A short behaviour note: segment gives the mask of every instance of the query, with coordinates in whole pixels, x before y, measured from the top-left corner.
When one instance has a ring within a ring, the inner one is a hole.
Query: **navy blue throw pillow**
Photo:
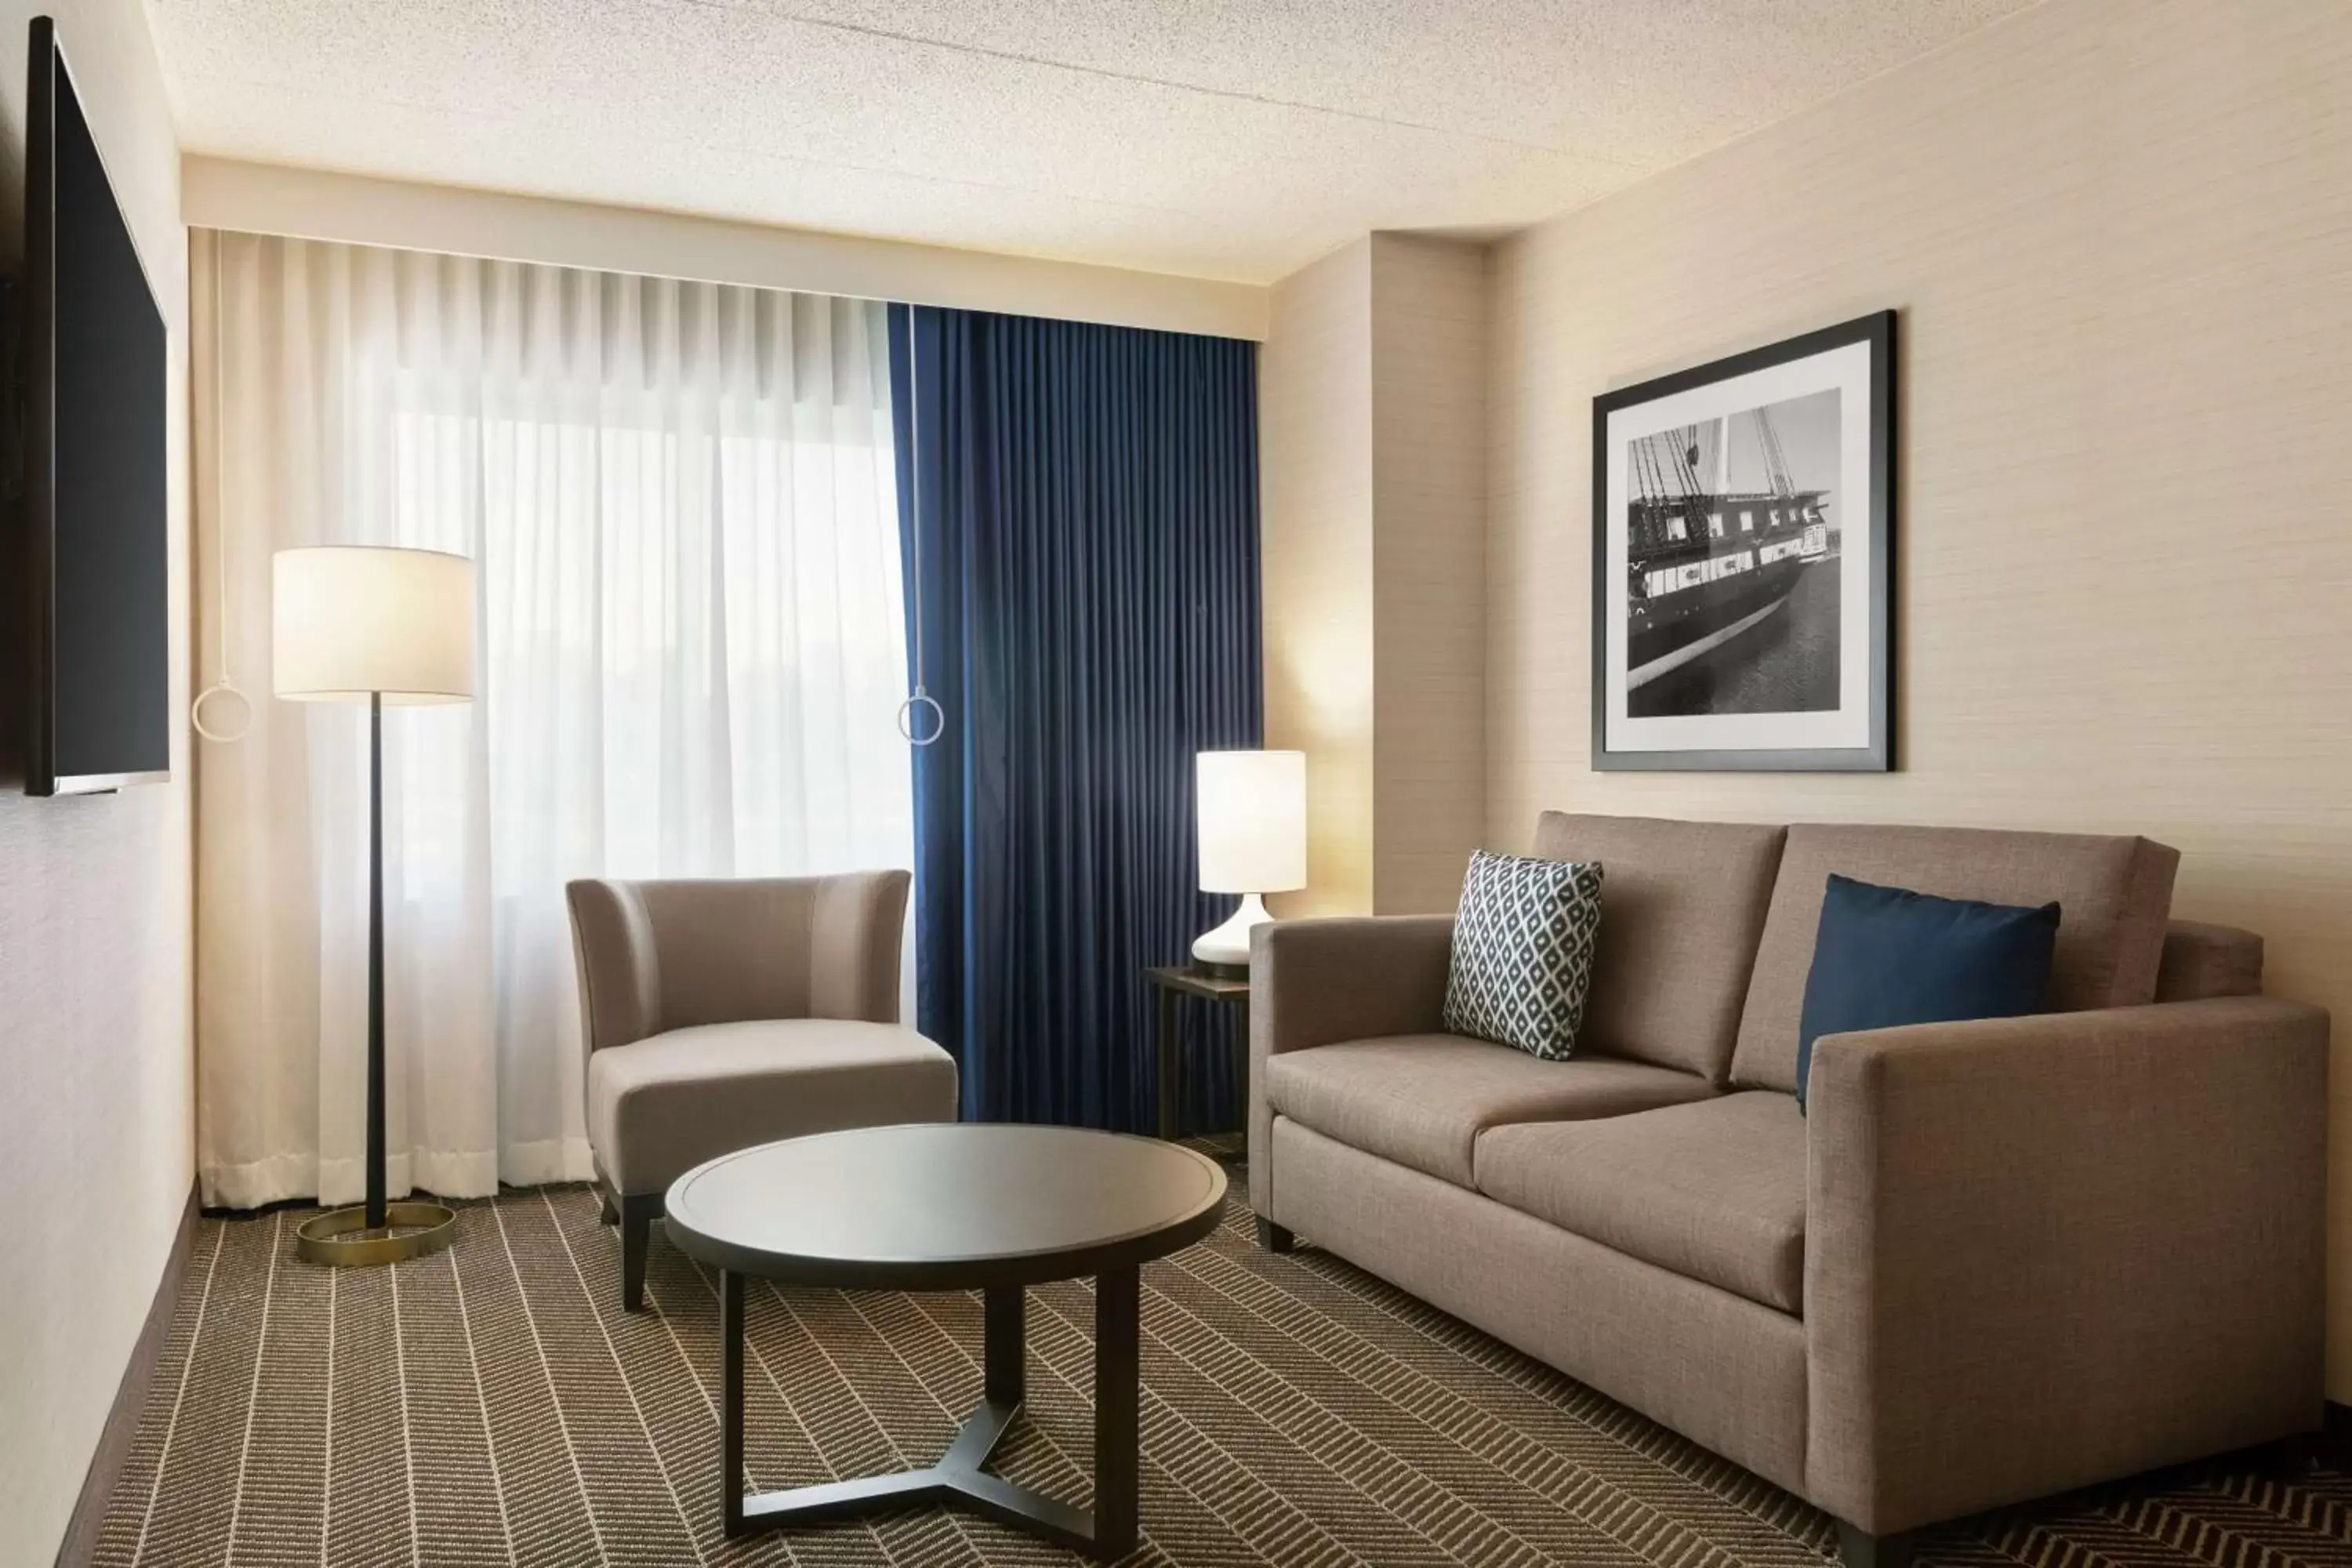
[[[1826,1035],[1908,1025],[2031,1015],[2043,1010],[2061,910],[2055,901],[2033,909],[1941,898],[1830,875],[1801,1007],[1796,1097],[1802,1110],[1814,1041]]]

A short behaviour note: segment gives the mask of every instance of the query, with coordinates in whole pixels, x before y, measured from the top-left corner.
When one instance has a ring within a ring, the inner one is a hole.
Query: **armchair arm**
[[[1273,1173],[1270,1144],[1272,1115],[1265,1092],[1265,1062],[1273,1054],[1352,1039],[1439,1031],[1450,963],[1454,915],[1320,918],[1261,924],[1253,931],[1249,1151],[1251,1204],[1260,1215],[1270,1213]]]
[[[566,889],[580,987],[583,1044],[587,1051],[630,1043],[658,1031],[660,1016],[658,966],[650,919],[635,885],[624,881],[591,879],[570,881]]]
[[[900,1022],[900,985],[904,922],[911,878],[906,869],[890,869],[824,876],[815,879],[810,952],[810,1008],[814,1016],[894,1024]]]
[[[1881,1534],[2316,1426],[2322,1409],[2328,1016],[2317,1009],[2278,999],[2242,997],[1880,1030],[1822,1038],[1811,1071],[1804,1303],[1811,1399],[1806,1488],[1813,1500],[1865,1531]]]

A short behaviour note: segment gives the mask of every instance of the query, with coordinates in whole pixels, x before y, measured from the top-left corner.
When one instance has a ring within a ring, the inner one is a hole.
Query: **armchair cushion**
[[[1790,1097],[1776,1091],[1752,1091],[1602,1120],[1498,1126],[1479,1136],[1475,1157],[1478,1189],[1507,1205],[1648,1262],[1783,1311],[1797,1314],[1801,1307],[1807,1169],[1806,1126]]]
[[[709,1159],[762,1142],[813,1132],[896,1123],[953,1121],[957,1114],[957,1066],[943,1049],[909,1028],[860,1021],[812,1019],[719,1024],[684,1027],[592,1053],[588,1065],[588,1120],[591,1143],[607,1179],[625,1194],[661,1194],[680,1174]]]
[[[1275,1056],[1266,1061],[1267,1092],[1274,1111],[1348,1145],[1466,1187],[1473,1185],[1473,1147],[1480,1131],[1506,1122],[1611,1116],[1713,1096],[1713,1088],[1695,1075],[1620,1059],[1589,1057],[1548,1062],[1513,1048],[1458,1036],[1426,1034],[1346,1042]]]

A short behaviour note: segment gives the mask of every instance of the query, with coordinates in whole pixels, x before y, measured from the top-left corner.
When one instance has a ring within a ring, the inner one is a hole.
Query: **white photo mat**
[[[1712,751],[1867,750],[1872,744],[1871,617],[1876,542],[1870,522],[1873,386],[1872,345],[1863,340],[1610,412],[1606,416],[1606,508],[1599,521],[1604,531],[1604,660],[1601,689],[1605,744],[1612,753]],[[1841,523],[1839,704],[1834,710],[1813,712],[1704,714],[1634,717],[1628,711],[1626,583],[1631,491],[1628,454],[1633,442],[1659,432],[1697,426],[1825,390],[1839,391],[1839,477],[1831,500]]]

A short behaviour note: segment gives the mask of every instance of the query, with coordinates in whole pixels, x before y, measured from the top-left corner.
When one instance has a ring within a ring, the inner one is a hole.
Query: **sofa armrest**
[[[580,988],[583,1046],[587,1051],[628,1044],[658,1031],[660,1016],[658,968],[650,919],[635,887],[625,881],[591,879],[569,881],[566,889]]]
[[[2315,1427],[2322,1414],[2328,1016],[2314,1007],[2263,996],[2231,998],[1827,1036],[1816,1045],[1810,1082],[1804,1315],[1809,1351],[1808,1494],[1865,1531],[1884,1533]]]
[[[1263,923],[1253,931],[1248,1137],[1251,1203],[1259,1215],[1270,1215],[1272,1199],[1271,1110],[1265,1096],[1265,1062],[1274,1054],[1352,1039],[1439,1031],[1450,963],[1454,919],[1451,914],[1316,919]]]

